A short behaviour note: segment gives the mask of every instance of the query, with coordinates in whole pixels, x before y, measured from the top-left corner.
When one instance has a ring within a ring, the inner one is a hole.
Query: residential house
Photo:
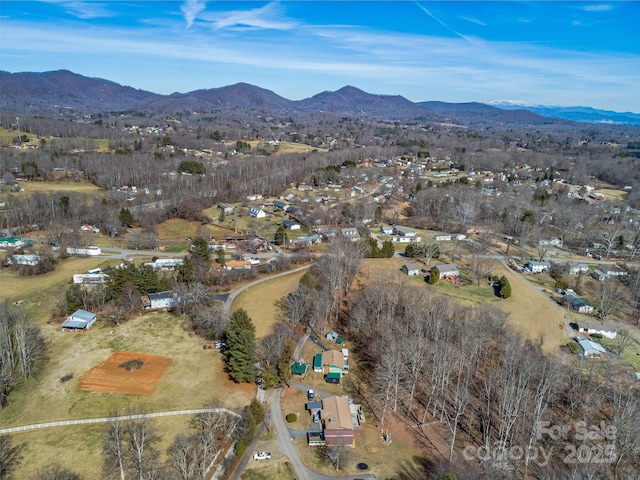
[[[530,261],[524,265],[523,270],[526,273],[541,273],[548,272],[551,268],[550,262],[546,261]]]
[[[230,205],[223,203],[218,203],[217,207],[222,213],[226,214],[230,214],[234,212],[234,207],[231,205]]]
[[[87,330],[95,323],[97,316],[93,313],[82,309],[78,309],[72,314],[61,324],[62,330]]]
[[[413,276],[420,275],[421,271],[421,269],[419,265],[415,263],[409,262],[407,263],[401,267],[402,272],[406,274],[407,275]]]
[[[567,290],[562,300],[565,305],[569,306],[570,309],[578,313],[585,314],[590,314],[594,312],[594,307],[586,300],[577,295],[574,291]]]
[[[341,228],[341,232],[342,236],[353,242],[360,240],[360,236],[356,227],[344,227],[346,228]]]
[[[284,227],[287,230],[298,230],[302,227],[301,226],[300,224],[294,221],[289,220],[285,220],[281,222],[280,221],[280,225]]]
[[[92,274],[73,274],[73,283],[76,284],[90,285],[93,284],[103,284],[107,282],[108,276],[107,274],[99,273]]]
[[[603,323],[582,321],[578,321],[576,324],[578,332],[588,334],[590,335],[595,334],[600,335],[607,338],[614,339],[617,335],[617,328],[613,324],[609,323]]]
[[[421,237],[417,236],[412,237],[398,236],[392,236],[391,238],[391,242],[394,243],[418,243],[421,241]]]
[[[174,270],[177,266],[182,265],[184,260],[181,258],[159,258],[152,262],[145,263],[145,265],[151,266],[155,270]]]
[[[101,247],[97,246],[88,246],[86,247],[67,247],[67,252],[69,255],[86,256],[97,256],[102,254]]]
[[[616,265],[610,267],[604,267],[600,269],[593,270],[591,273],[592,277],[599,281],[604,281],[616,278],[620,278],[628,275],[628,272],[622,269]]]
[[[289,207],[289,205],[282,201],[276,200],[278,201],[274,201],[273,206],[277,209],[287,211],[287,210]]]
[[[561,238],[557,237],[543,237],[538,240],[538,245],[541,246],[546,246],[561,247],[563,246],[563,242]]]
[[[23,246],[24,245],[24,241],[17,237],[0,237],[0,248],[18,248]]]
[[[266,217],[266,213],[261,209],[258,207],[253,206],[249,208],[249,212],[248,212],[251,217],[258,218],[262,218]]]
[[[394,228],[394,233],[400,236],[407,237],[415,237],[417,232],[413,229],[408,227],[397,226],[395,227]]]
[[[335,350],[327,350],[321,354],[321,367],[324,374],[325,380],[328,383],[332,383],[339,384],[342,376],[347,373],[343,370],[345,365],[344,358],[345,358],[343,353]],[[314,358],[314,371],[316,371],[316,362]]]
[[[588,273],[590,269],[588,265],[584,263],[579,263],[577,264],[572,264],[568,266],[568,274],[573,275],[577,275],[581,274]]]
[[[38,265],[40,261],[40,257],[38,255],[30,254],[13,254],[7,256],[6,261],[7,265],[13,265],[34,266]]]
[[[320,243],[322,241],[322,237],[318,234],[314,234],[307,237],[302,237],[300,238],[295,242],[296,246],[301,247],[306,247]]]
[[[582,349],[583,355],[588,358],[597,358],[602,356],[602,354],[606,353],[606,349],[600,344],[595,342],[588,339],[580,338],[576,338],[576,340]]]
[[[380,229],[381,233],[387,235],[392,235],[394,230],[392,226],[381,226]]]
[[[141,297],[142,299],[143,308],[149,310],[160,310],[165,309],[170,310],[174,308],[177,300],[175,292],[171,291],[163,291],[165,292],[150,293]]]
[[[246,197],[248,201],[254,201],[259,200],[263,198],[263,195],[259,194],[251,194]]]
[[[440,235],[435,235],[434,238],[435,241],[450,241],[452,240],[452,236],[448,234],[438,234]]]
[[[227,260],[224,266],[224,269],[230,271],[230,270],[239,269],[250,269],[251,267],[251,262],[247,260],[237,260],[233,259],[231,260]]]
[[[459,267],[455,263],[449,264],[444,264],[440,263],[435,265],[434,268],[437,268],[440,273],[440,278],[455,278],[459,277],[460,273]]]
[[[348,398],[340,396],[333,396],[322,400],[322,408],[320,411],[320,416],[323,426],[324,440],[326,445],[335,446],[344,446],[355,447],[355,440],[356,430],[353,422]]]

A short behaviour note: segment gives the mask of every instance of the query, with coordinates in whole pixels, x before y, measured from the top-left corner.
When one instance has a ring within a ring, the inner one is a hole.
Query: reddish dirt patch
[[[166,370],[173,362],[171,358],[147,354],[121,351],[113,353],[108,359],[89,371],[81,381],[78,387],[80,390],[140,395],[149,395],[153,393],[156,382],[163,376]],[[135,364],[140,365],[139,368],[128,370],[122,366],[126,364],[130,365]]]

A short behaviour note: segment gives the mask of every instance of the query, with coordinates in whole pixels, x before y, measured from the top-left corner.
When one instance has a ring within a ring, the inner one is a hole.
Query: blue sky
[[[454,102],[506,100],[542,105],[585,106],[640,114],[640,1],[593,2],[461,1],[435,2],[385,1],[295,1],[263,2],[187,0],[182,2],[126,0],[92,1],[69,0],[27,1],[3,0],[0,4],[0,69],[13,72],[67,69],[87,76],[104,78],[125,85],[164,94],[224,86],[240,82],[251,83],[293,100],[351,85],[374,94],[400,94],[412,101],[435,100]]]

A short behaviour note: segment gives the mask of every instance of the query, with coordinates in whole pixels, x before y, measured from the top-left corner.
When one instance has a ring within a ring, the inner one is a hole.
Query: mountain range
[[[587,107],[561,107],[525,106],[507,102],[482,103],[412,102],[399,95],[376,95],[367,93],[353,86],[346,86],[336,91],[325,91],[306,99],[295,101],[284,98],[269,90],[245,83],[216,88],[163,95],[126,86],[104,79],[87,77],[65,70],[47,72],[12,73],[0,70],[0,109],[18,114],[72,113],[91,114],[110,112],[140,112],[148,114],[172,114],[184,112],[217,113],[233,110],[242,110],[277,116],[288,116],[324,112],[345,116],[390,121],[407,121],[414,120],[445,121],[469,126],[496,123],[501,124],[538,125],[571,121],[601,123],[640,125],[640,115],[599,110]]]

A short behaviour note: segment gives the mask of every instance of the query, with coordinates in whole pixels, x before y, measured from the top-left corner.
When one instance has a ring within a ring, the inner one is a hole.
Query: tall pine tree
[[[224,357],[229,375],[235,382],[251,382],[255,380],[257,372],[257,366],[255,328],[250,317],[244,309],[238,309],[230,316],[230,323],[226,333]]]

